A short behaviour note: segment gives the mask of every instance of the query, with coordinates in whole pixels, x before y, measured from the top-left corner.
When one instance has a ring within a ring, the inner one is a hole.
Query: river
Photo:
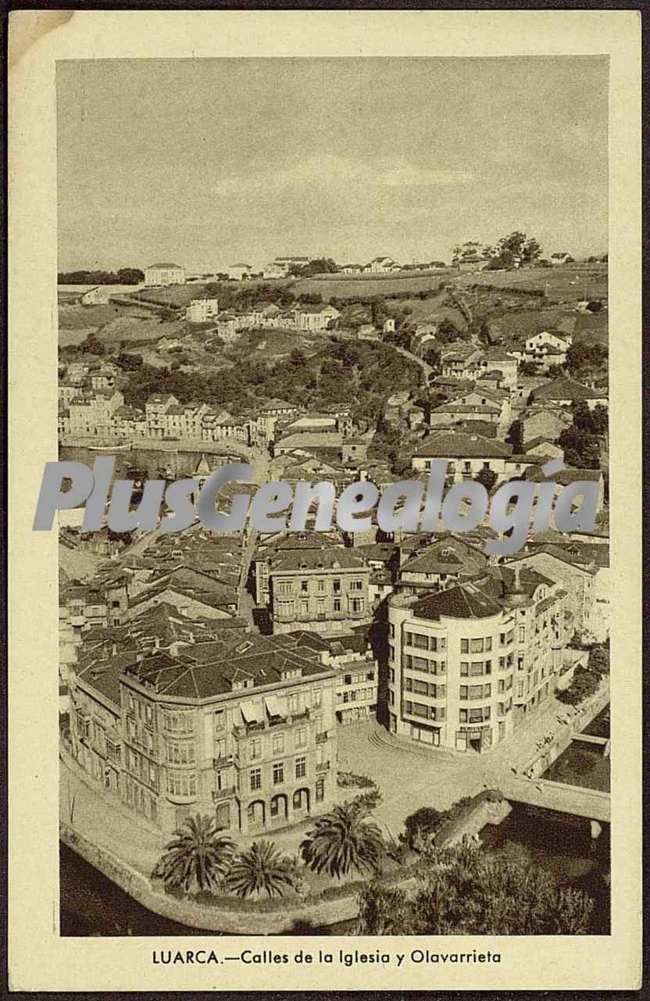
[[[131,466],[145,473],[147,478],[155,478],[168,471],[170,476],[177,479],[192,475],[195,471],[203,453],[199,451],[180,451],[172,448],[161,450],[142,448],[133,448],[127,452],[94,451],[85,447],[61,446],[59,450],[61,460],[67,460],[79,462],[91,467],[96,459],[101,456],[113,456],[115,460],[115,478],[127,478],[127,472]],[[226,457],[215,454],[205,454],[211,469],[222,463],[227,461]],[[236,443],[233,443],[233,455],[236,451]]]

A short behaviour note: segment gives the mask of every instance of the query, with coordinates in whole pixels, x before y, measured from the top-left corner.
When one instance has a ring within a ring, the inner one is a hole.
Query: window
[[[492,638],[488,636],[485,640],[485,651],[489,653],[492,649]]]
[[[350,582],[349,589],[352,591],[359,591],[363,590],[363,581],[359,580],[354,580]]]
[[[325,591],[325,582],[322,578],[317,581],[317,589],[320,593]]]
[[[299,695],[296,693],[288,695],[288,713],[293,714],[299,712]]]
[[[471,640],[470,649],[472,653],[483,652],[484,648],[484,642],[482,638],[475,638]]]
[[[322,698],[322,690],[318,689],[313,689],[313,707],[317,708],[321,706]]]
[[[395,680],[395,672],[394,668],[389,668],[389,680],[392,682],[396,681]]]
[[[284,762],[277,762],[273,764],[273,783],[276,785],[284,783]]]
[[[306,773],[306,757],[301,757],[296,759],[295,766],[295,774],[296,778],[300,778],[305,777]]]
[[[284,751],[284,734],[274,734],[272,741],[272,750],[274,754],[281,753]]]
[[[324,779],[321,778],[317,780],[315,787],[315,791],[316,801],[321,802],[324,798]]]
[[[291,617],[294,613],[294,601],[278,601],[277,603],[278,615],[285,617]]]
[[[340,612],[341,610],[341,599],[339,598],[334,598],[333,603],[333,608],[334,612]]]
[[[289,581],[280,581],[277,588],[279,594],[287,595],[292,593],[292,583]]]
[[[214,713],[214,726],[215,732],[219,732],[223,730],[225,725],[225,714],[223,710],[221,710]]]
[[[262,775],[261,768],[257,767],[250,770],[250,787],[251,791],[253,791],[261,789],[262,783]]]
[[[177,742],[167,741],[166,743],[167,761],[174,764],[188,764],[195,762],[195,750],[194,743],[190,741]]]
[[[519,642],[521,642],[525,641],[525,627],[520,625],[519,630]]]
[[[353,598],[351,601],[351,611],[356,614],[363,612],[364,604],[364,600],[361,598]]]
[[[300,585],[301,592],[305,593],[309,591],[309,581],[307,580],[301,580]]]
[[[460,687],[460,699],[465,701],[468,697],[468,686],[464,685]]]
[[[470,676],[479,676],[484,673],[484,669],[483,662],[472,662],[470,669]]]
[[[299,728],[296,732],[296,737],[295,739],[296,747],[302,747],[306,746],[307,742],[307,730],[304,728]]]
[[[306,616],[309,614],[309,599],[305,600],[301,600],[300,605],[300,611],[301,615]]]
[[[252,738],[249,745],[250,751],[250,756],[251,760],[255,760],[262,757],[262,738]]]
[[[191,713],[176,711],[166,711],[164,714],[164,728],[167,732],[174,733],[188,733],[192,732],[193,726],[193,718]]]
[[[334,579],[332,583],[333,593],[338,595],[341,591],[341,580],[339,579]]]
[[[469,640],[467,639],[461,639],[461,653],[469,653]]]
[[[468,676],[469,674],[469,663],[467,662],[461,662],[460,665],[460,672],[461,676]]]
[[[168,771],[167,780],[168,778],[168,791],[171,796],[182,796],[187,797],[196,795],[196,777],[195,773],[178,772]]]

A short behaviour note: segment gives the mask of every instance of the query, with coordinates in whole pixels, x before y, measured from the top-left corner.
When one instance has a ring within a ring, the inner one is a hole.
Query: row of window
[[[446,717],[446,711],[444,707],[435,707],[420,703],[407,700],[404,704],[404,711],[408,714],[436,721],[444,721]]]
[[[483,638],[462,638],[460,642],[461,644],[461,653],[480,653],[492,651],[492,637],[488,636]]]
[[[135,698],[133,694],[129,692],[127,696],[127,710],[131,713],[138,719],[144,722],[149,726],[153,726],[154,712],[152,703],[147,703]]]
[[[249,776],[250,790],[255,791],[262,788],[262,771],[261,767],[250,768]],[[276,785],[282,784],[285,780],[285,762],[277,762],[273,764],[272,771],[273,784]],[[307,772],[307,762],[306,757],[299,757],[295,759],[294,768],[295,779],[304,778]]]
[[[262,758],[266,749],[268,753],[268,737],[252,737],[248,743],[248,754],[250,760],[257,760]],[[270,738],[270,751],[274,754],[280,754],[285,752],[288,748],[289,738],[290,734],[283,732],[273,733]],[[305,727],[299,727],[293,731],[294,742],[294,748],[299,748],[306,747],[308,743],[308,729]]]
[[[407,677],[405,680],[405,691],[426,695],[435,699],[446,698],[446,685],[442,684],[430,684],[420,680]]]
[[[195,746],[193,741],[184,741],[180,742],[166,741],[165,744],[167,762],[174,764],[190,764],[195,762]]]
[[[408,669],[418,670],[424,672],[436,675],[444,675],[446,672],[446,660],[433,660],[418,656],[407,654],[404,659],[404,666]]]
[[[427,650],[435,652],[439,650],[446,650],[446,641],[445,637],[438,637],[409,631],[405,631],[405,643],[418,649]]]
[[[156,767],[150,760],[133,749],[128,746],[125,750],[125,763],[128,770],[150,786],[157,787],[157,780]]]
[[[492,687],[490,683],[483,685],[466,685],[460,686],[460,700],[476,700],[491,697],[491,691]]]
[[[163,714],[163,728],[166,732],[176,734],[188,734],[193,732],[194,726],[194,715],[193,711],[177,711],[165,710]]]
[[[347,692],[341,692],[337,693],[337,703],[348,703],[370,699],[371,701],[375,696],[375,690],[372,688],[364,688]]]
[[[318,598],[316,608],[312,610],[308,599],[304,599],[299,602],[298,614],[306,616],[312,614],[326,616],[328,612],[324,598]],[[296,615],[296,603],[292,600],[277,600],[276,605],[278,616],[289,617]],[[365,603],[365,598],[347,598],[347,612],[353,614],[359,614],[364,611]],[[331,614],[342,613],[342,599],[334,598],[331,603]]]
[[[353,674],[346,674],[338,681],[342,680],[343,684],[347,685],[360,683],[366,680],[373,681],[374,679],[374,671],[361,671]]]
[[[171,770],[167,772],[167,787],[169,795],[187,797],[196,795],[197,785],[196,773],[192,772],[175,772]]]
[[[293,594],[294,590],[294,581],[279,581],[275,589],[278,594],[287,595]],[[352,580],[348,582],[348,591],[352,592],[357,591],[362,591],[364,588],[364,580]],[[311,583],[315,583],[317,593],[323,593],[327,592],[327,579],[317,578],[316,580],[312,579]],[[340,578],[335,578],[331,580],[332,590],[333,594],[340,594],[342,591],[342,584]],[[305,594],[310,592],[310,579],[302,579],[299,583],[301,593]]]

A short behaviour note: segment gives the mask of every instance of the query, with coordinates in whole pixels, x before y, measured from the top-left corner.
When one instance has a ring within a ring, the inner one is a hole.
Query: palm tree
[[[357,805],[349,801],[337,806],[328,814],[317,819],[314,828],[308,832],[300,847],[302,858],[311,869],[318,873],[324,872],[339,878],[351,869],[377,871],[384,851],[384,844],[379,828],[361,813]]]
[[[154,874],[162,879],[167,887],[180,887],[187,893],[194,881],[200,890],[213,889],[228,870],[235,851],[235,844],[231,839],[219,833],[216,824],[216,818],[208,815],[197,815],[186,819],[180,828],[174,832],[174,839],[165,846],[165,852],[155,867]]]
[[[295,874],[291,860],[281,854],[272,842],[264,841],[255,841],[249,849],[238,856],[232,865],[227,877],[227,887],[238,896],[245,897],[265,893],[269,896],[282,896],[285,886],[294,886]]]

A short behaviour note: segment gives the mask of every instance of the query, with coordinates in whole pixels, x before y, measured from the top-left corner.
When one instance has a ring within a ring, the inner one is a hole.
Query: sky
[[[143,267],[158,261],[174,261],[190,272],[215,271],[241,261],[258,267],[278,256],[331,256],[339,263],[364,263],[384,253],[402,263],[450,259],[452,247],[469,239],[491,244],[516,228],[539,240],[546,256],[564,250],[577,257],[607,251],[607,58],[587,57],[445,58],[214,59],[62,61],[57,66],[59,269]]]

